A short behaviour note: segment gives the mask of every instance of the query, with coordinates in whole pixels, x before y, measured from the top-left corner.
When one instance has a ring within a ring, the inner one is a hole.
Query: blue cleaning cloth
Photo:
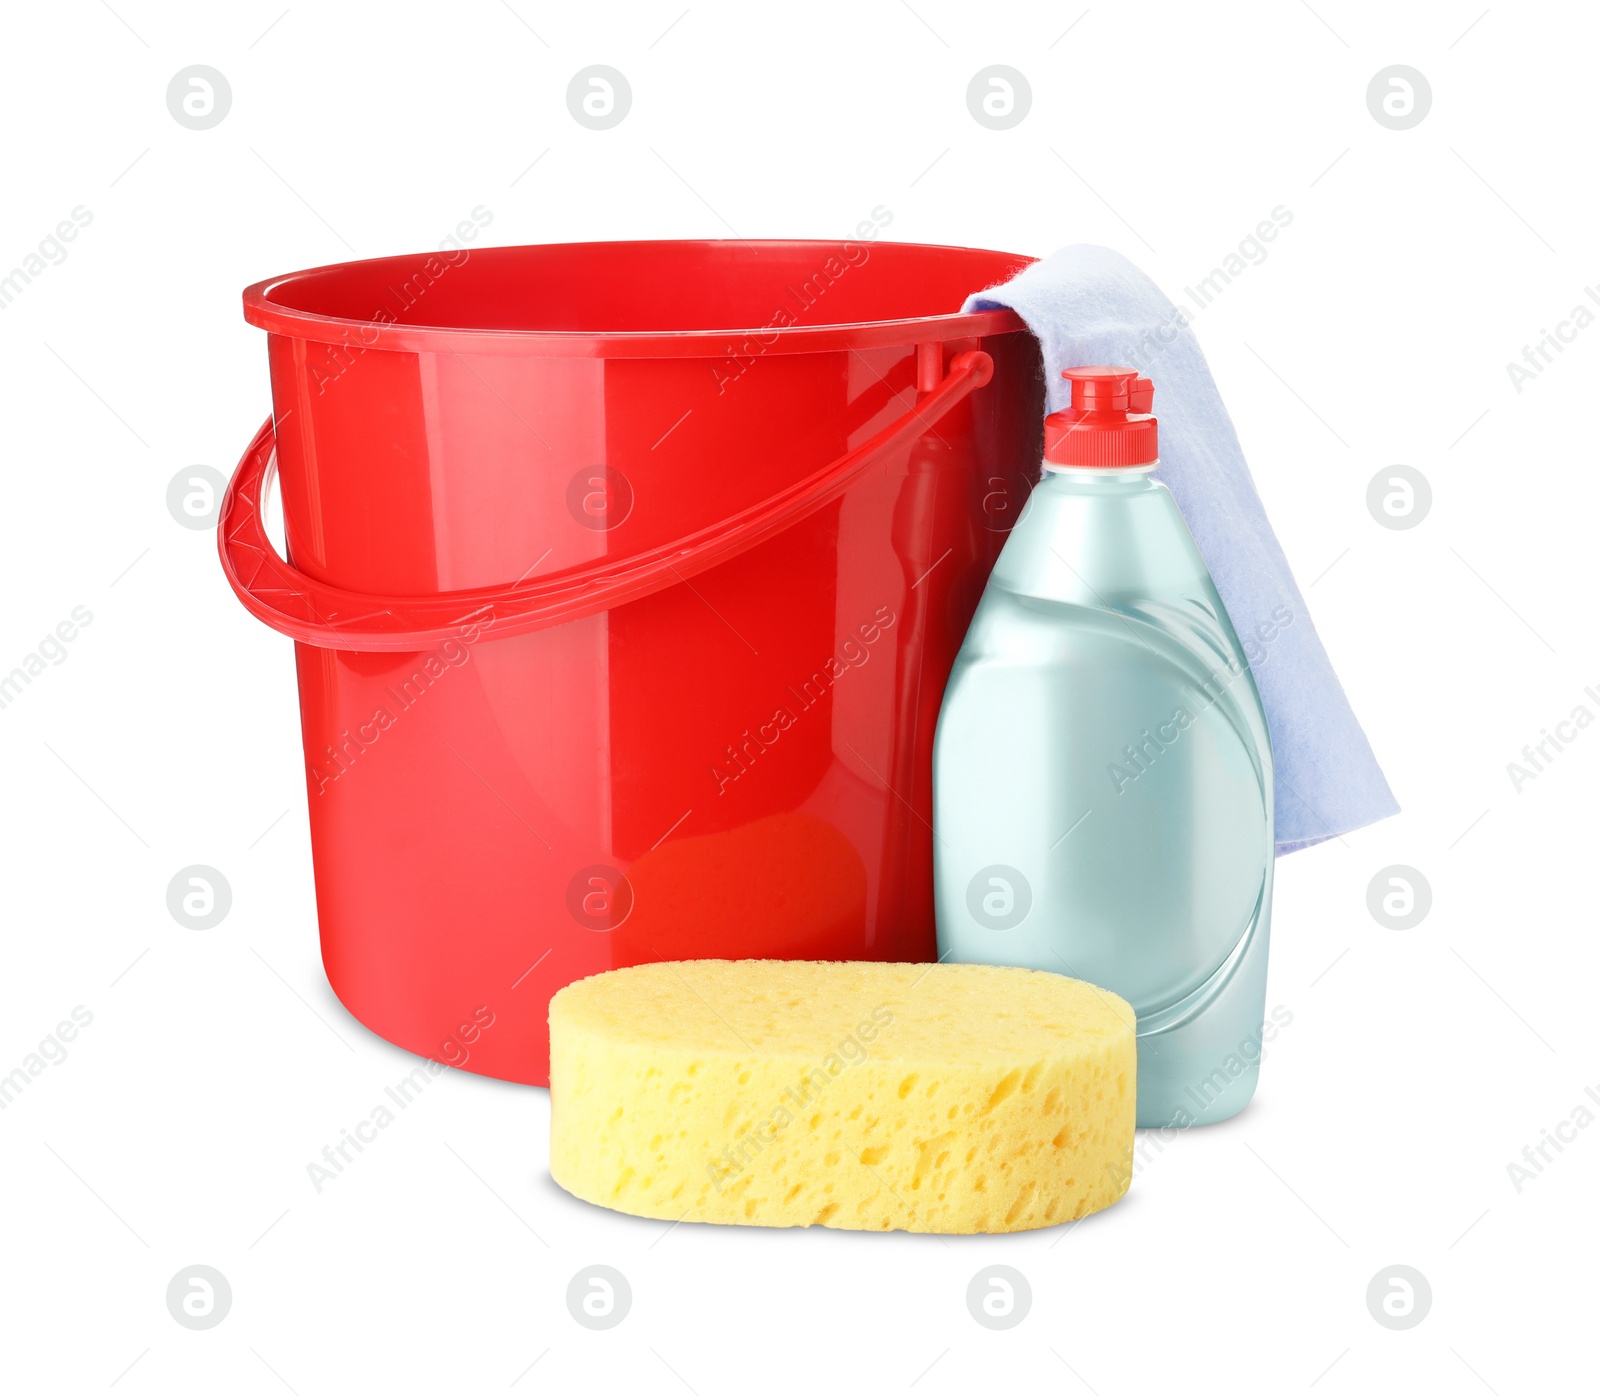
[[[1129,365],[1154,381],[1161,463],[1157,475],[1174,495],[1249,658],[1266,714],[1274,753],[1276,852],[1292,852],[1387,817],[1399,808],[1335,674],[1257,494],[1235,432],[1195,337],[1184,316],[1148,277],[1121,255],[1104,247],[1076,244],[1026,268],[1010,281],[968,297],[966,311],[1009,307],[1022,317],[1040,342],[1046,375],[1048,411],[1069,406],[1070,386],[1060,377],[1064,368],[1088,365]]]

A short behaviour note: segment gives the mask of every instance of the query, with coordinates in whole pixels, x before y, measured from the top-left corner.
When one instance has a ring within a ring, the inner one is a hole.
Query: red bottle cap
[[[1071,406],[1045,418],[1045,461],[1055,465],[1109,468],[1154,464],[1157,460],[1157,419],[1149,414],[1153,403],[1153,383],[1129,367],[1094,366],[1065,369],[1062,376],[1072,383]]]

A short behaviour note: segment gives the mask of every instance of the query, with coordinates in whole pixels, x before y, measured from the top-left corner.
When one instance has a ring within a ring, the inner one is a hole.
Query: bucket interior
[[[281,309],[338,320],[370,321],[381,314],[403,325],[443,329],[599,334],[743,331],[777,325],[844,326],[956,316],[967,295],[1008,278],[1032,258],[980,249],[863,241],[687,241],[591,243],[487,248],[396,257],[344,264],[298,274],[269,285],[265,298]],[[426,295],[417,294],[419,277],[424,279]]]

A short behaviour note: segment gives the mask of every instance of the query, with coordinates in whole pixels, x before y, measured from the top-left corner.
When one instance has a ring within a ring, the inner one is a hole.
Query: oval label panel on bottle
[[[1072,737],[1048,762],[1068,775],[1056,784],[1054,819],[1064,830],[1074,818],[1082,821],[1047,859],[1042,887],[1036,874],[1033,894],[1037,906],[1066,908],[1053,934],[1075,975],[1112,988],[1128,1000],[1141,1018],[1177,1003],[1215,975],[1257,917],[1272,855],[1267,786],[1243,719],[1254,698],[1247,672],[1221,672],[1200,683],[1187,673],[1193,664],[1144,649],[1132,664],[1127,638],[1107,632],[1085,643],[1106,653],[1081,656],[1098,677],[1093,685],[1074,685]]]

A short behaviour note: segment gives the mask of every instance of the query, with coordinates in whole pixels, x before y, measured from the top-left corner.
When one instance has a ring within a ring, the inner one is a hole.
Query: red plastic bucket
[[[947,671],[1041,450],[1042,386],[1036,344],[1011,313],[950,314],[968,293],[1006,278],[1030,259],[980,250],[860,242],[663,242],[514,247],[390,258],[298,272],[247,289],[245,318],[268,331],[274,414],[248,448],[224,501],[218,542],[228,579],[250,612],[295,640],[323,962],[334,990],[356,1018],[395,1044],[466,1069],[525,1083],[548,1080],[547,999],[566,982],[613,966],[687,956],[933,959],[931,742]],[[260,513],[274,468],[280,478],[288,559],[277,556]]]

